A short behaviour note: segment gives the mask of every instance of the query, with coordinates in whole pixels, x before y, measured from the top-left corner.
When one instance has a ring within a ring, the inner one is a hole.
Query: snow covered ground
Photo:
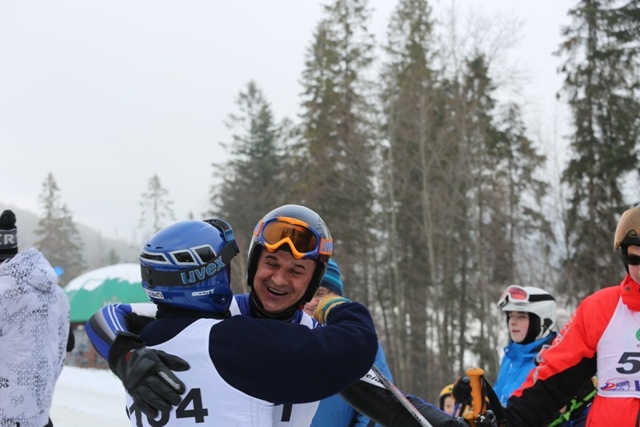
[[[51,418],[55,427],[128,427],[130,423],[125,413],[125,403],[124,390],[118,378],[109,370],[94,369],[65,366],[55,388],[51,413]]]

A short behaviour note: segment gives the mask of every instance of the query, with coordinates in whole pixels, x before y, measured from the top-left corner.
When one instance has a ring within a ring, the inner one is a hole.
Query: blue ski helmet
[[[216,219],[192,220],[177,222],[159,231],[145,242],[140,252],[140,262],[143,288],[150,299],[155,303],[208,313],[224,313],[229,307],[233,297],[230,285],[230,263],[238,251],[231,226],[223,220]]]
[[[333,248],[333,242],[328,228],[320,216],[312,210],[304,206],[289,204],[277,208],[268,213],[259,221],[254,230],[248,253],[247,284],[252,290],[258,260],[261,250],[272,252],[283,250],[291,252],[293,256],[299,259],[312,259],[316,261],[316,267],[310,283],[299,304],[304,304],[312,299],[318,288],[321,280],[325,273]]]

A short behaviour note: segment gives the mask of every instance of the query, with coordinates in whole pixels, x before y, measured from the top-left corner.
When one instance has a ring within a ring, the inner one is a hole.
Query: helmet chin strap
[[[541,338],[547,335],[550,330],[552,323],[551,319],[548,318],[544,319],[541,329],[540,335],[540,339]]]
[[[623,262],[627,275],[621,286],[621,297],[624,304],[631,310],[636,312],[640,311],[640,286],[629,274],[629,267],[626,261],[626,256],[628,253],[628,245],[621,245],[621,253]]]
[[[628,275],[629,272],[629,267],[626,261],[626,256],[628,253],[628,246],[624,245],[625,246],[621,246],[621,252],[622,260],[626,271]]]

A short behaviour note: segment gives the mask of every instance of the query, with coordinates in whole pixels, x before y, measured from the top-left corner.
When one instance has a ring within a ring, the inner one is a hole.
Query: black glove
[[[463,403],[468,406],[470,406],[472,402],[471,392],[472,390],[470,383],[470,378],[467,376],[463,376],[457,380],[454,384],[452,392],[453,396],[456,401]]]
[[[476,418],[476,427],[498,427],[498,421],[496,416],[493,411],[488,410],[483,414],[479,414]]]
[[[153,419],[157,417],[158,412],[167,412],[181,401],[181,396],[185,391],[185,384],[176,377],[172,371],[185,371],[189,369],[188,363],[182,359],[159,350],[147,349],[140,339],[134,334],[119,332],[110,349],[109,358],[109,366],[122,382],[126,390],[132,397],[136,405],[144,414]]]
[[[499,427],[498,421],[495,415],[491,410],[487,410],[484,414],[479,414],[475,419],[475,427]],[[459,423],[460,427],[464,426],[469,427],[470,423],[461,416],[454,418]]]

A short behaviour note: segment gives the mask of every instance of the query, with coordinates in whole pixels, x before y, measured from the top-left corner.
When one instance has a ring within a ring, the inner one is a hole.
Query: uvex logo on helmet
[[[181,272],[180,276],[183,285],[188,285],[200,282],[204,280],[209,277],[213,277],[226,266],[221,258],[217,258],[205,266],[197,268],[187,271]]]

